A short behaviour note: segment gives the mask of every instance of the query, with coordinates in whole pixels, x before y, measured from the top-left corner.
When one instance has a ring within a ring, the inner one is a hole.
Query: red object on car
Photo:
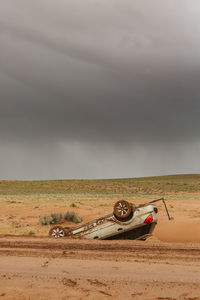
[[[150,215],[145,219],[144,223],[148,224],[152,222],[153,221],[153,217],[152,214]]]

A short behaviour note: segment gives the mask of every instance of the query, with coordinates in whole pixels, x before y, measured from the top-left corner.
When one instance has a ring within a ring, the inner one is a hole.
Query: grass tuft
[[[31,230],[31,232],[30,230],[28,234],[31,235],[35,235],[35,232]]]
[[[40,223],[40,224],[46,226],[44,225],[49,225],[58,223],[62,221],[67,221],[72,222],[76,224],[82,222],[82,219],[75,214],[74,211],[67,211],[64,215],[61,213],[52,213],[50,214],[52,215],[48,216],[39,217]]]
[[[69,212],[68,210],[67,212],[64,216],[64,219],[67,221],[74,222],[75,224],[83,222],[81,221],[83,220],[79,217],[75,215],[77,214],[75,214],[74,211]]]

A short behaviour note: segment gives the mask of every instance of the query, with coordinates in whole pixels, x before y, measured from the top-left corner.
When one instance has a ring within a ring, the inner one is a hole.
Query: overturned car
[[[151,236],[157,222],[157,214],[158,210],[154,203],[158,201],[163,201],[169,220],[172,219],[169,215],[166,204],[164,198],[160,198],[147,203],[143,204],[137,206],[125,200],[120,200],[116,202],[113,209],[113,213],[80,226],[74,227],[75,228],[62,227],[58,225],[51,228],[49,232],[49,237],[60,238],[67,237],[78,238],[99,239],[103,240],[126,239],[135,240],[133,239],[141,240],[145,240],[150,236]]]

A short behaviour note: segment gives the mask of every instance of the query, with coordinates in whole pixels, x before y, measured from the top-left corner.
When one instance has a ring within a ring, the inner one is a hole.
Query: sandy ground
[[[130,241],[104,241],[66,240],[58,241],[46,238],[1,237],[0,242],[0,298],[5,299],[115,299],[186,299],[195,300],[200,299],[200,245],[197,243],[190,244],[180,243],[164,243],[151,238],[148,242]]]
[[[41,226],[38,221],[38,216],[70,208],[71,203],[59,198],[51,199],[47,202],[41,198],[30,199],[13,197],[1,199],[0,230],[0,299],[62,299],[86,299],[90,300],[107,299],[171,299],[200,300],[200,195],[187,195],[179,196],[173,195],[167,200],[170,211],[175,221],[168,221],[162,204],[158,204],[158,223],[155,229],[153,237],[144,242],[134,241],[91,241],[66,239],[57,241],[47,238],[49,226]],[[111,212],[114,200],[101,199],[97,202],[91,199],[87,201],[72,201],[77,204],[73,210],[86,222],[94,218]],[[142,199],[138,200],[133,199],[136,204],[144,202]],[[30,231],[34,232],[36,236],[27,236]]]

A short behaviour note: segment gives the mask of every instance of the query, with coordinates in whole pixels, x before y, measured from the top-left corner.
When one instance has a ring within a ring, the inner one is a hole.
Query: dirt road
[[[106,299],[178,299],[196,300],[200,298],[200,243],[166,243],[151,239],[145,242],[133,241],[99,241],[77,240],[66,239],[57,241],[48,238],[16,237],[6,237],[0,236],[0,299],[59,299],[63,300],[68,299],[87,299],[91,300]]]

